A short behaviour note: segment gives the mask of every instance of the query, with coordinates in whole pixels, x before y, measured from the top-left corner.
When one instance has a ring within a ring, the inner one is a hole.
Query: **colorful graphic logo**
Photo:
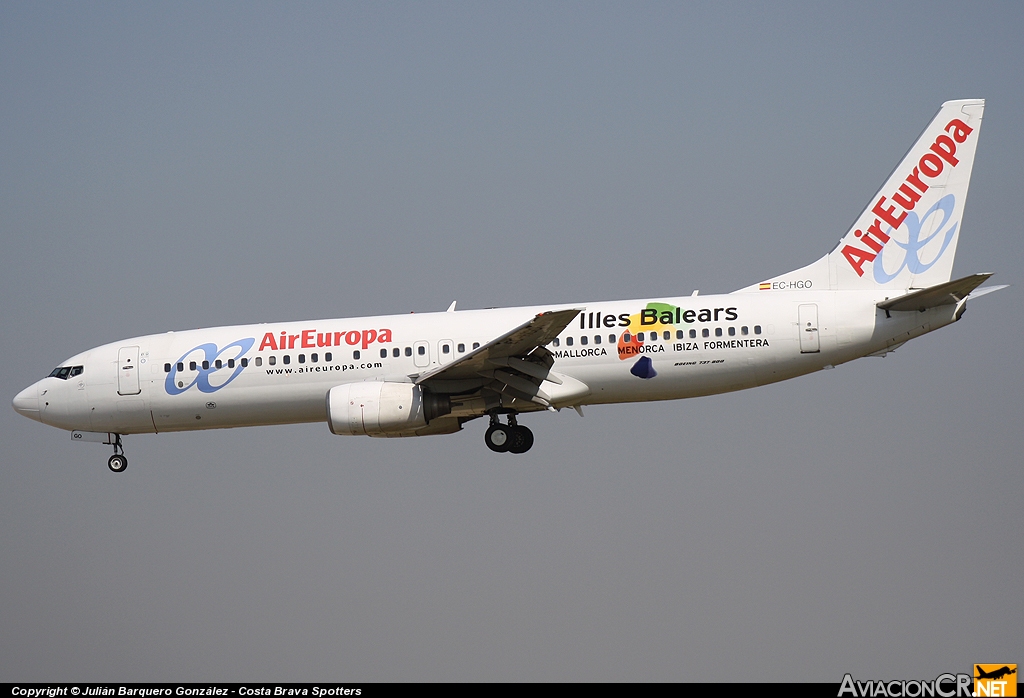
[[[630,369],[631,374],[645,380],[655,377],[657,373],[650,358],[646,356],[642,356]]]

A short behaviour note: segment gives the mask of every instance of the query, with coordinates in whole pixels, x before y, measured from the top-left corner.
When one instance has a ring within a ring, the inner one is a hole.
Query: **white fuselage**
[[[888,314],[874,305],[888,295],[885,291],[769,290],[718,295],[323,320],[222,327],[143,336],[101,346],[70,358],[63,366],[82,368],[75,376],[43,378],[20,394],[14,404],[20,413],[61,429],[125,434],[324,421],[327,417],[325,398],[332,387],[343,383],[377,381],[408,383],[546,311],[582,307],[579,316],[546,348],[555,356],[552,371],[583,383],[590,392],[554,403],[554,407],[685,398],[737,390],[775,382],[880,352],[954,321],[953,306]],[[630,370],[641,357],[648,357],[656,375],[640,378]],[[470,418],[484,414],[483,408],[469,401],[458,416]]]
[[[869,355],[882,355],[911,339],[958,320],[968,299],[1001,287],[978,288],[992,274],[980,273],[952,280],[952,271],[984,107],[984,99],[947,100],[833,250],[813,263],[727,294],[453,312],[384,316],[225,327],[138,337],[99,347],[74,357],[14,398],[14,408],[23,415],[72,432],[72,439],[112,444],[108,468],[121,473],[128,466],[120,436],[124,434],[325,421],[333,434],[402,437],[455,433],[469,420],[488,415],[484,444],[494,452],[526,453],[535,442],[531,429],[517,422],[520,413],[596,404],[678,399],[738,390],[780,381]]]

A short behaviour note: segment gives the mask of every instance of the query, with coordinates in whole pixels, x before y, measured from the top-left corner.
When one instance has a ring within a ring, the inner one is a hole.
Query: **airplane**
[[[947,101],[835,248],[812,264],[724,294],[664,298],[457,311],[454,301],[446,312],[272,323],[189,330],[130,338],[78,353],[13,398],[14,410],[28,418],[71,432],[72,439],[113,445],[108,469],[122,473],[128,465],[121,437],[134,434],[326,421],[333,434],[406,437],[456,433],[473,419],[488,417],[484,443],[494,452],[526,453],[534,444],[531,429],[518,423],[519,415],[602,404],[681,399],[752,388],[827,369],[864,356],[883,356],[915,338],[961,319],[969,300],[1006,286],[980,287],[992,273],[974,274],[954,280],[951,273],[984,107],[984,99]]]
[[[985,672],[980,665],[975,665],[977,674],[974,678],[979,679],[1000,679],[1006,676],[1011,675],[1016,673],[1016,668],[1011,669],[1009,666],[1005,665],[1002,667],[991,672]]]

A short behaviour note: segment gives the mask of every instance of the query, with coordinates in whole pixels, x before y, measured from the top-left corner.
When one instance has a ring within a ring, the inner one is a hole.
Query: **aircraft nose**
[[[38,393],[37,385],[33,385],[19,393],[13,400],[13,408],[20,414],[36,421],[40,421],[40,415]]]

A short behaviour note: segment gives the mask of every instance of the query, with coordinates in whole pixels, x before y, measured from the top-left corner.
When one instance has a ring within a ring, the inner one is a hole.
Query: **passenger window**
[[[478,342],[474,342],[472,346],[473,349],[475,350],[479,348],[480,347],[480,343]],[[556,346],[557,344],[557,338],[556,340]]]
[[[465,344],[461,343],[460,342],[457,346],[457,350],[460,354],[465,352]]]
[[[745,336],[749,334],[749,330],[747,326],[742,326],[741,329],[741,334]]]
[[[418,346],[417,349],[417,354],[423,357],[426,353],[426,347],[424,346]]]
[[[380,351],[380,358],[387,358],[388,353],[386,348],[382,348]]]
[[[683,339],[685,336],[685,332],[682,330],[677,330],[676,334],[676,338],[679,339]]]
[[[722,335],[722,329],[723,328],[719,327],[715,329],[715,336],[717,337],[721,337]]]
[[[197,365],[195,361],[191,361],[189,365],[190,370],[193,371],[197,370]]]
[[[608,342],[611,344],[615,344],[616,340],[616,335],[614,334],[609,334],[608,337]]]
[[[332,362],[333,356],[331,352],[326,352],[324,356],[324,360],[329,363]]]
[[[178,362],[177,365],[177,371],[182,372],[180,371],[184,371],[184,365],[182,362]]]
[[[736,332],[735,331],[735,327],[734,327],[729,326],[728,331],[729,336],[735,336]]]
[[[584,335],[584,336],[581,337],[581,345],[587,345],[588,343],[588,337]]]
[[[221,360],[218,358],[215,362],[215,368],[217,369],[221,369],[223,365]]]
[[[710,336],[710,332],[708,328],[703,328],[701,333],[702,337],[706,338]]]
[[[255,360],[255,365],[258,367],[262,366],[262,357],[256,357]],[[247,360],[243,359],[243,363]]]
[[[412,357],[412,348],[410,347],[405,347],[404,351],[404,355],[408,357]]]
[[[631,340],[631,336],[629,332],[625,332],[623,335],[623,339],[624,343],[629,343]]]
[[[210,365],[208,361],[204,360],[202,363],[202,369],[205,370],[209,370]]]
[[[169,363],[165,363],[164,365],[164,369],[165,373],[170,373],[171,368],[171,364]]]
[[[595,335],[594,338],[594,343],[597,344],[601,344],[602,339],[600,335]]]
[[[401,352],[400,348],[396,347],[392,349],[392,355],[395,359],[396,358],[400,357]]]
[[[289,365],[290,363],[290,355],[284,355],[282,359],[284,365]]]
[[[573,346],[574,341],[573,337],[570,336],[566,338],[566,345],[569,346]]]
[[[353,359],[355,360],[359,360],[361,356],[361,354],[359,350],[354,350],[353,353]]]
[[[271,367],[272,366],[276,365],[276,355],[272,355],[268,357],[268,363]]]
[[[449,354],[450,352],[450,345],[446,343],[442,345],[442,353],[445,354]]]
[[[317,363],[319,359],[319,357],[317,353],[313,353],[310,355],[310,359],[311,363]]]
[[[754,328],[754,334],[756,335],[760,335],[762,331],[762,329],[760,325],[755,325]]]
[[[560,339],[556,337],[557,338],[554,338],[552,344],[556,347],[560,346]]]
[[[235,360],[233,359],[229,359],[227,364],[228,366],[228,368],[234,368],[235,366]]]
[[[667,341],[671,339],[671,335],[670,331],[666,330],[663,333],[663,339]]]
[[[689,332],[689,336],[691,339],[695,339],[697,335],[696,330],[694,329],[690,329]]]
[[[298,363],[303,364],[304,364],[306,358],[304,354],[299,354],[298,357]]]

